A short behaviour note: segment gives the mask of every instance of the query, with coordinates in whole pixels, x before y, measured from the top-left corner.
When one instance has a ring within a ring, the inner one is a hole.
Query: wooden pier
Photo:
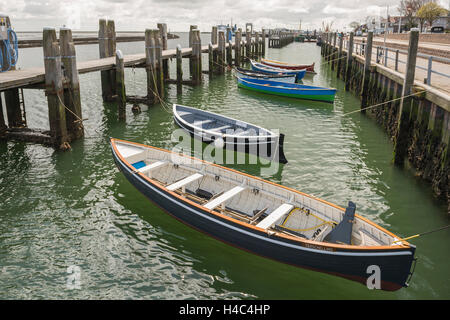
[[[202,44],[197,26],[191,26],[189,48],[167,49],[167,24],[159,23],[155,29],[147,29],[143,38],[128,40],[133,41],[144,41],[145,45],[141,54],[124,55],[116,49],[117,38],[114,21],[101,19],[99,23],[98,37],[95,42],[99,44],[99,59],[87,61],[77,62],[75,45],[81,43],[74,40],[70,29],[64,28],[60,30],[58,40],[56,29],[46,28],[43,32],[44,67],[15,70],[0,73],[0,92],[4,94],[6,106],[6,114],[4,116],[0,98],[0,138],[12,139],[47,144],[63,150],[70,148],[70,142],[83,136],[84,132],[80,94],[79,74],[101,71],[102,93],[103,100],[109,102],[117,102],[119,119],[125,119],[126,102],[137,102],[152,105],[164,99],[166,85],[174,84],[179,87],[183,85],[198,85],[202,83],[203,73],[207,73],[212,77],[222,74],[233,65],[240,66],[248,58],[256,58],[265,54],[265,31],[261,33],[250,31],[243,41],[241,28],[236,33],[235,42],[225,42],[225,32],[217,32],[217,27],[212,28],[210,44]],[[27,128],[23,89],[44,89],[48,100],[49,130]],[[139,97],[126,95],[125,76],[123,70],[128,67],[145,68],[147,75],[147,96]],[[176,58],[177,75],[176,79],[169,79],[168,59]],[[183,58],[189,59],[190,70],[189,79],[184,79],[182,69]],[[210,62],[202,65],[202,53],[208,53]],[[209,71],[203,71],[203,66],[208,66]]]
[[[377,122],[384,127],[394,143],[394,151],[393,162],[402,167],[406,160],[415,170],[416,175],[431,183],[435,195],[447,201],[450,213],[450,159],[449,155],[450,137],[450,96],[445,92],[415,79],[416,61],[418,46],[419,32],[412,30],[410,34],[407,59],[405,73],[401,73],[382,64],[372,61],[373,35],[370,31],[364,49],[364,55],[359,55],[354,51],[353,32],[348,38],[344,49],[344,38],[334,33],[328,33],[322,34],[322,45],[321,52],[326,61],[331,62],[331,69],[337,72],[338,77],[345,81],[345,89],[356,93],[361,99],[361,112],[375,118]]]
[[[269,33],[269,48],[281,48],[293,42],[294,42],[295,37],[295,33],[294,32],[274,31],[270,30]]]

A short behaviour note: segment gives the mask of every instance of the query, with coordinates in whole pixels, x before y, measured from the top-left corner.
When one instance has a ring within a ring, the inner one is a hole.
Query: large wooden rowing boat
[[[166,150],[131,142],[115,139],[110,140],[113,157],[117,166],[129,181],[133,185],[148,198],[177,219],[194,228],[224,242],[265,257],[296,266],[323,272],[339,276],[366,284],[375,267],[379,272],[381,290],[395,290],[406,286],[411,274],[410,270],[414,261],[415,246],[401,239],[382,227],[355,213],[355,205],[350,202],[346,210],[328,202],[287,187],[214,164]]]

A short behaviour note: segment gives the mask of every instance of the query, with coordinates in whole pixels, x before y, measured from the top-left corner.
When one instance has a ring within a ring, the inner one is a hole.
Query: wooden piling
[[[334,72],[335,69],[336,63],[337,50],[336,46],[337,42],[337,32],[334,32],[333,35],[333,44],[332,51],[333,53],[331,59],[331,68]]]
[[[246,50],[245,55],[247,59],[250,59],[252,57],[251,52],[251,44],[252,36],[251,32],[247,30],[246,35],[246,44],[245,46]]]
[[[361,95],[361,112],[365,114],[365,109],[367,106],[369,92],[369,83],[371,75],[371,70],[370,70],[372,55],[373,32],[371,31],[370,30],[367,37],[367,41],[365,51],[365,59],[363,79]]]
[[[235,46],[234,51],[235,49],[235,59],[234,64],[239,67],[241,62],[241,29],[238,29],[235,33]]]
[[[412,97],[404,97],[412,94],[412,88],[414,83],[416,63],[417,53],[419,38],[419,30],[415,28],[410,31],[409,39],[408,54],[406,66],[406,71],[402,91],[402,97],[399,108],[397,130],[394,151],[394,163],[397,165],[403,165],[405,157],[407,153],[409,131],[411,127],[411,107]]]
[[[212,67],[211,71],[213,74],[218,73],[218,50],[214,50],[212,53]],[[212,28],[211,37],[211,44],[214,45],[218,44],[218,31],[217,26],[213,26]]]
[[[8,120],[8,124],[9,128],[17,127],[21,127],[26,126],[22,118],[20,104],[20,94],[18,88],[13,88],[4,91],[6,111]]]
[[[114,20],[108,20],[107,22],[107,26],[108,48],[108,57],[112,57],[115,55],[116,47],[116,39],[115,24]],[[113,96],[116,94],[115,89],[115,70],[113,69],[108,72],[110,72],[111,86],[112,92],[111,101],[115,101],[114,100]]]
[[[223,74],[225,71],[225,63],[226,65],[225,56],[225,35],[223,31],[219,31],[219,36],[218,59],[218,72],[219,74]]]
[[[345,90],[348,91],[350,86],[350,83],[352,75],[351,71],[352,69],[353,55],[352,57],[353,51],[353,44],[354,32],[350,32],[349,44],[347,50],[346,70],[345,75]]]
[[[264,29],[262,29],[261,38],[261,56],[264,58],[266,55],[266,30]]]
[[[165,23],[158,23],[157,26],[160,32],[160,36],[162,41],[162,49],[167,51],[168,47],[167,25],[166,23]],[[169,63],[168,59],[164,59],[166,60],[163,60],[163,72],[164,80],[168,79],[170,78],[169,71]]]
[[[147,97],[149,102],[154,103],[157,101],[157,94],[158,90],[157,85],[156,75],[155,68],[156,70],[155,59],[155,42],[152,30],[146,28],[145,33],[145,43],[146,63],[147,85]]]
[[[75,44],[74,46],[71,29],[66,28],[60,28],[60,39],[61,59],[64,69],[65,77],[67,84],[66,88],[64,90],[64,103],[67,108],[66,113],[66,121],[67,131],[72,140],[82,137],[84,134],[82,119],[82,113],[80,91],[80,86],[77,66]]]
[[[210,78],[213,75],[214,71],[214,57],[213,59],[214,52],[213,47],[211,41],[208,45],[208,70]]]
[[[211,37],[211,41],[212,45],[214,45],[218,44],[218,31],[217,26],[213,26],[212,28]]]
[[[341,76],[342,65],[343,51],[343,36],[340,36],[339,39],[338,57],[337,64],[337,77],[340,78]]]
[[[230,68],[233,64],[232,57],[232,45],[233,47],[231,40],[229,40],[228,42],[227,51],[226,49],[227,55],[227,64]]]
[[[115,84],[117,96],[116,100],[118,108],[118,116],[120,120],[126,120],[126,90],[125,86],[124,65],[124,61],[122,52],[120,50],[116,50],[115,75],[116,75]]]
[[[257,32],[255,32],[255,50],[254,55],[255,57],[259,57],[260,53],[260,48],[259,33]]]
[[[158,29],[156,29],[152,31],[155,43],[155,65],[156,79],[158,92],[160,99],[164,98],[165,95],[164,90],[164,79],[163,72],[162,45],[162,40],[160,36],[160,33]]]
[[[176,59],[177,81],[177,87],[180,88],[181,88],[183,79],[182,62],[182,56],[181,49],[181,45],[178,44],[176,48]]]
[[[193,49],[192,48],[193,44],[193,31],[197,29],[197,26],[195,25],[190,25],[189,34],[189,48]],[[193,56],[189,57],[189,70],[191,77],[192,78],[193,69],[192,71],[193,63],[192,57]]]
[[[3,107],[2,102],[1,91],[0,94],[0,140],[4,135],[5,133],[7,128],[3,111]]]
[[[110,42],[107,24],[107,21],[104,19],[99,19],[99,32],[98,36],[99,42],[99,54],[100,58],[106,58],[110,56],[110,52],[109,51],[110,47],[109,42]],[[112,101],[113,91],[112,86],[113,88],[113,83],[111,75],[111,71],[107,70],[101,72],[101,77],[102,97],[104,102]]]
[[[200,31],[198,30],[193,30],[192,47],[193,48],[192,55],[192,80],[194,85],[197,85],[201,83],[202,79],[202,72],[201,53],[202,55],[201,48],[201,44]]]
[[[50,130],[50,134],[52,138],[53,144],[61,149],[67,149],[71,147],[68,144],[69,140],[66,123],[65,108],[63,104],[63,77],[61,65],[60,47],[56,35],[56,30],[53,28],[44,28],[43,33],[43,44],[46,92],[48,104]]]

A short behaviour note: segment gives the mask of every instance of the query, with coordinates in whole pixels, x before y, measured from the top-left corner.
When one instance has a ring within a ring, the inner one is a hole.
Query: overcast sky
[[[0,12],[8,14],[12,21],[13,27],[18,31],[39,31],[46,26],[58,27],[65,25],[75,30],[98,30],[98,18],[107,18],[115,20],[116,30],[123,31],[137,31],[156,27],[156,22],[166,22],[170,31],[187,31],[190,24],[197,24],[201,31],[211,31],[211,26],[222,23],[227,24],[231,19],[240,27],[244,28],[246,22],[253,22],[255,29],[282,27],[293,28],[297,29],[301,20],[302,29],[319,29],[324,21],[333,21],[333,29],[341,29],[348,26],[351,21],[363,21],[366,16],[386,16],[386,6],[389,5],[389,15],[398,15],[397,6],[400,0],[221,0],[81,0],[77,1],[61,0],[0,0]],[[438,0],[445,8],[449,9],[449,0]]]

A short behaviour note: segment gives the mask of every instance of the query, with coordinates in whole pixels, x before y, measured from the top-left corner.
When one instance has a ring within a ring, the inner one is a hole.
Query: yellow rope
[[[343,116],[345,116],[354,113],[362,111],[360,110],[365,110],[379,106],[392,102],[398,100],[412,96],[420,94],[426,92],[426,90],[422,90],[424,91],[419,91],[415,93],[397,98],[387,101],[377,104],[360,109],[356,110],[343,114]]]
[[[316,229],[323,225],[327,224],[332,226],[333,227],[336,223],[331,221],[327,221],[302,208],[301,208],[296,207],[291,210],[281,226],[286,229],[297,232],[308,231]],[[299,210],[304,213],[310,215],[323,222],[318,225],[309,228],[303,229],[296,229],[284,226],[289,219],[295,210]]]

